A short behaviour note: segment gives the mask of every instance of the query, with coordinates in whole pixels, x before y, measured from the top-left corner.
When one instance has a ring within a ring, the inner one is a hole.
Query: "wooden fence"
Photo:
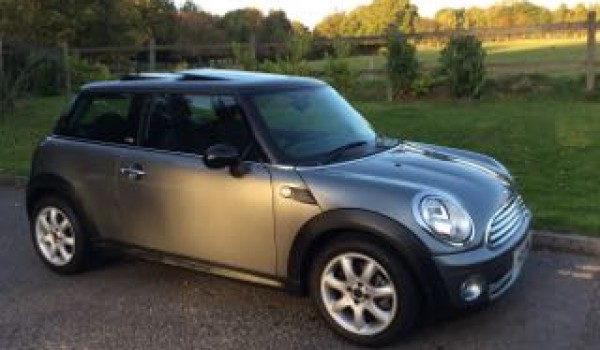
[[[64,57],[66,90],[70,91],[70,72],[66,58],[70,55],[102,61],[110,66],[112,73],[119,74],[135,71],[173,70],[179,62],[185,61],[193,66],[214,64],[221,65],[233,64],[233,52],[231,43],[200,45],[157,45],[152,39],[147,46],[69,47],[65,42],[61,46],[61,52]],[[581,72],[586,74],[586,91],[590,92],[595,90],[595,69],[598,64],[595,53],[597,25],[596,12],[590,12],[586,22],[550,24],[532,27],[491,28],[467,29],[462,31],[476,36],[486,42],[503,41],[526,38],[587,37],[586,55],[579,60],[548,62],[537,64],[520,62],[508,63],[487,63],[487,70],[494,72],[537,72],[541,69],[550,68],[556,71]],[[373,54],[386,45],[386,38],[382,36],[371,36],[369,37],[346,37],[335,39],[350,43],[357,54],[369,53]],[[259,43],[254,39],[241,47],[254,53],[258,59],[271,58],[284,54],[288,49],[287,43]],[[437,31],[409,34],[415,41],[421,44],[442,43],[457,32],[455,31]],[[334,46],[334,40],[330,39],[316,39],[312,46],[314,52],[326,52]],[[386,74],[383,70],[375,68],[372,63],[359,71],[363,76],[381,76]],[[2,41],[0,37],[0,69],[3,63]]]
[[[152,39],[147,46],[114,46],[86,48],[82,47],[75,47],[71,48],[72,53],[76,55],[90,56],[104,54],[133,54],[146,53],[149,60],[157,58],[157,53],[164,52],[189,54],[207,60],[234,57],[231,43],[196,45],[173,44],[169,45],[157,45]],[[589,22],[575,22],[543,25],[532,27],[489,28],[466,29],[461,32],[474,35],[484,41],[506,41],[518,38],[543,37],[555,37],[560,34],[583,35],[589,26]],[[332,47],[335,41],[349,42],[356,52],[375,52],[386,45],[386,36],[362,36],[360,37],[342,37],[335,39],[328,39],[322,38],[316,39],[313,43],[314,49],[328,49]],[[276,42],[260,43],[255,40],[250,40],[250,42],[241,44],[242,48],[255,52],[258,57],[274,57],[285,53],[288,49],[288,44],[283,42]],[[421,43],[436,42],[443,42],[456,33],[453,29],[443,31],[422,32],[405,35]]]

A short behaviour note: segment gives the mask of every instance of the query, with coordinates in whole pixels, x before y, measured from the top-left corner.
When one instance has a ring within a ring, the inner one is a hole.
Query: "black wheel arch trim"
[[[306,290],[306,275],[310,262],[311,254],[322,239],[327,236],[353,232],[371,235],[375,239],[381,242],[389,244],[389,248],[398,253],[400,258],[406,263],[407,267],[416,279],[421,291],[425,294],[425,298],[428,305],[433,307],[443,300],[448,300],[448,296],[445,290],[444,284],[430,252],[420,240],[404,225],[386,216],[373,212],[360,209],[334,209],[320,214],[309,221],[303,226],[293,242],[288,261],[288,279],[289,287],[292,291],[302,293]]]
[[[90,238],[98,238],[99,236],[95,225],[88,215],[74,187],[66,180],[62,177],[58,175],[50,173],[43,173],[35,176],[29,179],[26,189],[26,208],[28,216],[31,220],[36,201],[45,194],[51,194],[57,196],[62,199],[67,201],[78,216],[82,225],[88,233]]]

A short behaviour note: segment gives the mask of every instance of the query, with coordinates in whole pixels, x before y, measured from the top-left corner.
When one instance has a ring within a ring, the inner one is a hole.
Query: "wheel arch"
[[[303,226],[293,242],[288,261],[288,278],[291,289],[298,293],[305,294],[307,290],[307,284],[311,263],[316,254],[331,241],[346,236],[359,236],[381,246],[383,248],[398,254],[398,258],[402,260],[417,283],[418,290],[424,294],[424,298],[427,304],[431,305],[442,297],[443,283],[436,268],[431,255],[422,242],[406,227],[400,223],[390,218],[377,213],[359,209],[337,209],[320,214],[312,219]]]
[[[55,196],[67,202],[71,207],[80,220],[84,228],[93,238],[98,237],[96,227],[87,214],[74,187],[65,179],[59,175],[47,173],[37,175],[29,180],[26,190],[26,208],[28,217],[31,220],[36,203],[42,198],[48,196]]]

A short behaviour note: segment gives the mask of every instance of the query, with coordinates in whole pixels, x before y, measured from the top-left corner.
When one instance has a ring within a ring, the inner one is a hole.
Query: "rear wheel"
[[[38,254],[45,264],[54,271],[60,273],[67,274],[79,272],[84,269],[86,260],[87,242],[83,234],[81,225],[79,220],[71,206],[61,199],[56,197],[45,197],[37,202],[34,209],[31,224],[31,231],[34,245]]]
[[[402,262],[392,253],[367,240],[352,239],[334,241],[317,256],[312,267],[310,284],[311,294],[320,312],[333,329],[343,336],[360,344],[374,346],[385,345],[410,331],[417,320],[419,300],[413,279],[403,266]]]

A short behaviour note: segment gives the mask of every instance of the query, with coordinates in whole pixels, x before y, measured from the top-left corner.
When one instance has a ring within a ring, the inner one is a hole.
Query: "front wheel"
[[[379,346],[388,344],[397,338],[408,333],[415,323],[418,315],[419,300],[413,279],[403,266],[402,262],[392,253],[367,240],[355,239],[334,241],[317,256],[312,266],[310,286],[311,294],[321,314],[334,330],[343,336],[361,345]]]
[[[49,268],[58,273],[67,274],[79,272],[84,269],[86,261],[87,241],[84,236],[80,222],[74,211],[68,203],[59,198],[51,196],[43,198],[36,203],[33,213],[31,223],[31,231],[34,245],[38,254],[43,261]]]

